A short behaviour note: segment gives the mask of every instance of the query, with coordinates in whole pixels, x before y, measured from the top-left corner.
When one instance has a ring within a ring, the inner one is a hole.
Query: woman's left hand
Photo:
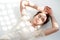
[[[52,15],[52,9],[50,7],[46,6],[45,7],[45,11],[50,15]]]

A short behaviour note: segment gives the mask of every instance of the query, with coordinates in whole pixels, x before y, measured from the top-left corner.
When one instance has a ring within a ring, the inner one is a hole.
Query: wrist
[[[54,17],[54,16],[51,12],[50,17]]]

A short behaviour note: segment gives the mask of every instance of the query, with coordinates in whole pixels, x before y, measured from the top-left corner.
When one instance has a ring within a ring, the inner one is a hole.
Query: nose
[[[41,21],[40,17],[39,19],[38,17],[38,21]]]
[[[44,18],[38,18],[38,21],[44,21]]]

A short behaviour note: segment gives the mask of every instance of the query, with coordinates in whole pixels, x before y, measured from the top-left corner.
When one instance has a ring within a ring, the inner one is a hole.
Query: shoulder
[[[26,15],[22,15],[24,16],[21,16],[21,20],[23,21],[27,21],[30,20],[30,16]]]

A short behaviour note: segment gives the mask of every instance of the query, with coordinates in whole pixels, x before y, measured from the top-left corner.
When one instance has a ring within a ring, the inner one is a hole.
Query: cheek
[[[45,22],[47,18],[44,18],[44,22]]]
[[[35,20],[39,19],[38,18],[37,15],[34,19]]]
[[[38,17],[34,17],[33,22],[36,23],[38,22],[36,22],[38,19]]]

